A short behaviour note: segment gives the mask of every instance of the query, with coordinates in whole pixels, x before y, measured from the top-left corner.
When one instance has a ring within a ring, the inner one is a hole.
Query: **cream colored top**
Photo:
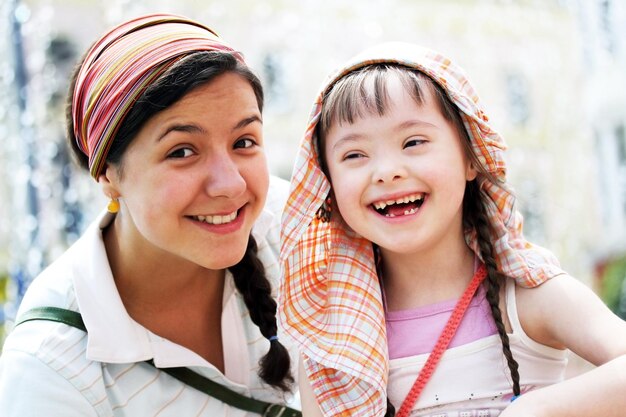
[[[449,349],[444,354],[436,370],[410,415],[414,417],[496,417],[508,405],[513,394],[509,370],[502,349],[500,337],[496,334],[482,339]],[[534,342],[522,329],[517,312],[514,280],[508,280],[506,287],[506,311],[513,331],[509,335],[512,354],[519,365],[521,393],[563,381],[567,360],[567,350],[559,350]],[[412,386],[427,359],[428,353],[416,356],[391,360],[388,394],[390,400],[397,410]]]
[[[272,402],[285,403],[290,397],[262,382],[257,375],[259,358],[267,352],[270,344],[251,321],[241,294],[236,290],[231,273],[227,273],[223,297],[222,323],[225,369],[223,373],[196,353],[153,333],[132,319],[126,311],[116,288],[108,262],[101,231],[111,220],[111,215],[103,213],[88,229],[79,240],[32,283],[20,307],[18,315],[36,306],[54,306],[80,311],[89,333],[59,323],[44,321],[30,321],[19,326],[7,337],[0,360],[0,417],[33,417],[40,416],[61,417],[166,416],[245,417],[254,415],[229,406],[190,387],[142,362],[151,359],[160,368],[185,366],[241,394]],[[279,219],[286,192],[286,182],[273,177],[265,209],[252,230],[258,245],[258,256],[263,263],[274,290],[278,287],[279,272],[278,265]]]

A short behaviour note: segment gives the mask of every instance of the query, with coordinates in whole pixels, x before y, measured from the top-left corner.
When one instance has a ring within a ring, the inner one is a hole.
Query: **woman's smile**
[[[243,206],[242,208],[231,213],[222,215],[218,214],[205,216],[201,215],[188,217],[196,224],[204,229],[213,233],[224,234],[232,233],[239,230],[244,225],[245,215],[245,210],[246,206]]]

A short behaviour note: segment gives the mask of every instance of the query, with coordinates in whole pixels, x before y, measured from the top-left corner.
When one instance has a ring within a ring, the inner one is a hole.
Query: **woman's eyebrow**
[[[178,132],[193,133],[197,133],[202,134],[206,133],[206,130],[199,126],[192,124],[172,124],[166,128],[164,132],[157,138],[157,141],[161,141],[165,136],[174,131]]]
[[[206,134],[207,132],[203,127],[193,124],[176,123],[178,124],[173,124],[167,127],[163,133],[158,137],[157,141],[161,140],[170,133],[174,131],[178,132],[182,132],[196,134]],[[261,119],[258,115],[253,115],[243,119],[236,124],[232,129],[233,132],[255,122],[263,123]]]
[[[263,123],[261,118],[257,115],[252,115],[252,116],[245,118],[235,125],[232,130],[234,131],[242,128],[252,123],[256,122]]]

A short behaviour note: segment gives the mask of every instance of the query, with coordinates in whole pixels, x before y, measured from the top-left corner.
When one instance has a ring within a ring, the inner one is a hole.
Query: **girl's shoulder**
[[[531,288],[515,287],[515,296],[519,320],[525,332],[534,340],[545,345],[560,349],[567,348],[576,352],[587,360],[603,362],[612,355],[608,346],[626,346],[626,323],[613,314],[591,288],[568,274],[561,274],[550,279],[537,287]]]
[[[579,310],[587,302],[591,302],[599,298],[590,288],[577,279],[565,273],[554,277],[535,287],[528,288],[517,285],[515,287],[516,302],[521,318],[530,319],[537,319],[541,317],[544,319],[572,310]]]

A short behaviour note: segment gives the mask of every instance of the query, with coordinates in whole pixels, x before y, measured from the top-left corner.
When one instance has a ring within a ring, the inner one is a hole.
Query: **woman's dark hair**
[[[316,128],[317,148],[319,152],[320,165],[328,178],[328,173],[323,152],[323,146],[325,135],[332,124],[336,122],[346,122],[351,123],[356,119],[368,114],[384,115],[388,108],[389,99],[386,86],[386,79],[389,74],[395,74],[407,89],[417,104],[424,104],[424,89],[430,89],[445,119],[453,125],[459,134],[465,155],[482,176],[494,183],[499,184],[494,175],[486,171],[472,150],[471,141],[457,107],[453,103],[442,88],[429,77],[417,70],[395,64],[375,64],[358,69],[337,81],[325,95],[319,122]],[[499,304],[501,286],[506,278],[498,269],[490,236],[491,227],[486,213],[484,197],[480,191],[477,179],[467,182],[463,202],[463,218],[464,226],[467,230],[476,229],[478,245],[489,276],[484,282],[486,294],[502,345],[504,355],[507,361],[513,383],[513,393],[518,396],[520,392],[518,364],[512,355],[509,338],[507,334]],[[389,400],[385,417],[393,417],[396,411]],[[326,209],[323,205],[317,215],[322,218]]]
[[[265,275],[265,269],[257,255],[257,245],[254,237],[250,236],[246,253],[241,261],[230,269],[233,274],[236,287],[242,295],[244,301],[249,311],[251,320],[259,327],[262,335],[268,339],[272,338],[270,342],[270,349],[266,355],[259,360],[260,367],[259,376],[267,383],[287,392],[294,381],[290,371],[290,357],[287,350],[279,341],[272,337],[277,335],[277,325],[276,316],[277,304],[271,294],[271,286]]]
[[[105,161],[122,169],[124,152],[144,124],[156,114],[172,105],[194,89],[210,82],[218,76],[227,73],[233,73],[241,76],[249,82],[255,94],[259,110],[262,111],[264,98],[261,82],[255,74],[231,54],[223,52],[196,52],[185,57],[174,64],[146,89],[132,107],[118,130]],[[258,257],[256,240],[250,235],[246,253],[239,263],[229,268],[233,274],[236,287],[241,294],[249,311],[251,320],[255,323],[266,338],[276,336],[277,329],[276,316],[276,303],[271,294],[271,286],[265,275],[265,269]],[[259,376],[265,382],[284,391],[289,390],[293,380],[290,369],[290,357],[284,346],[277,340],[272,340],[267,354],[259,360]],[[88,169],[88,158],[76,145],[71,109],[73,92],[78,70],[76,70],[72,78],[66,115],[68,140],[72,150],[81,167]]]

